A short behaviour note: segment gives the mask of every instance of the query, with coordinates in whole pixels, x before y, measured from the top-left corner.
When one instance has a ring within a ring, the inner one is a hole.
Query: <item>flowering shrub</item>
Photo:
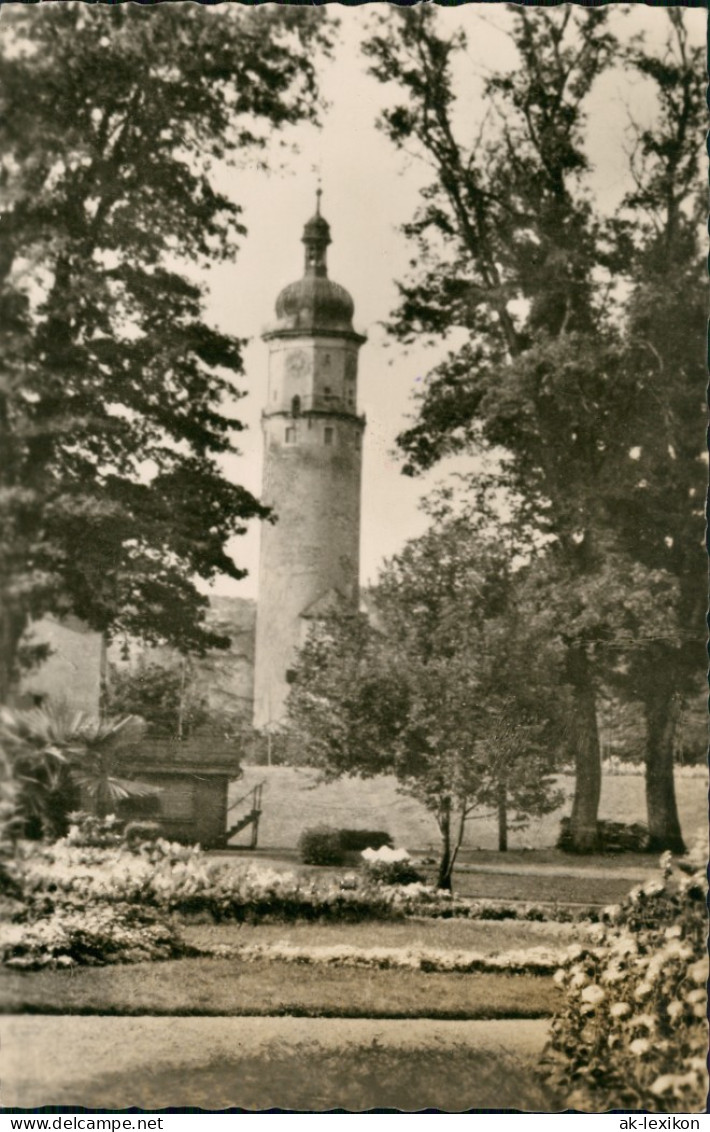
[[[395,885],[407,885],[424,882],[424,878],[413,865],[405,848],[397,850],[385,845],[377,849],[367,848],[362,852],[363,864],[363,872],[366,880],[376,884]]]
[[[183,943],[174,927],[163,917],[152,911],[125,904],[110,906],[97,904],[85,909],[63,909],[43,918],[3,925],[0,937],[0,955],[6,965],[17,968],[66,967],[77,965],[102,965],[114,962],[129,963],[180,957],[194,951]]]
[[[550,1076],[554,1084],[567,1092],[569,1106],[590,1112],[614,1108],[646,1109],[652,1112],[690,1112],[704,1109],[708,1085],[707,1068],[706,980],[708,976],[706,890],[703,852],[698,861],[672,861],[668,853],[661,858],[662,876],[634,889],[624,903],[607,909],[588,946],[577,948],[555,977],[567,991],[566,1006],[552,1023]]]
[[[104,817],[100,817],[84,811],[75,811],[68,815],[70,825],[65,839],[68,844],[78,846],[103,848],[121,844],[122,838],[123,823],[113,814]]]
[[[127,847],[136,849],[147,843],[151,844],[162,838],[162,828],[159,822],[147,820],[132,820],[126,824],[123,833],[123,842]]]

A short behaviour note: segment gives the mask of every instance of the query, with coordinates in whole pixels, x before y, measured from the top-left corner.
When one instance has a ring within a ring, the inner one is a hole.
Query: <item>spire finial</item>
[[[321,204],[321,200],[323,191],[322,189],[320,179],[317,184],[316,195],[316,216],[320,216],[321,214],[320,208]]]

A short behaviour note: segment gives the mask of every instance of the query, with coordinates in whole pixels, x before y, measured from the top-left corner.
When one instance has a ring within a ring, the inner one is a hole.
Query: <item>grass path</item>
[[[564,1106],[542,1086],[535,1074],[546,1038],[547,1024],[540,1021],[447,1022],[277,1018],[43,1018],[23,1016],[2,1019],[2,1105],[32,1109],[48,1104],[118,1111],[133,1106],[152,1113],[167,1107],[193,1106],[213,1111],[234,1107],[256,1110],[272,1107],[321,1112],[336,1108],[357,1112],[373,1108],[464,1110],[471,1108],[553,1112]]]

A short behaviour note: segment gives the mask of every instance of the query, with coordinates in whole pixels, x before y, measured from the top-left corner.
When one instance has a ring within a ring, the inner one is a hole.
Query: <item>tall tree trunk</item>
[[[446,798],[439,812],[438,822],[442,837],[442,851],[438,874],[437,887],[451,891],[453,870],[465,831],[465,823],[468,811],[467,800],[465,796],[460,799],[460,812],[457,830],[453,844],[451,833],[452,807],[451,798]]]
[[[438,870],[437,887],[450,891],[452,886],[451,875],[452,870],[451,849],[451,800],[447,798],[443,802],[438,815],[438,823],[442,840],[442,846]]]
[[[674,740],[681,709],[681,699],[670,689],[661,689],[655,686],[653,695],[646,698],[643,705],[646,724],[646,798],[649,835],[649,848],[655,851],[670,850],[677,853],[685,852],[676,803],[673,768],[674,760]]]
[[[17,650],[25,628],[25,617],[4,608],[0,613],[0,704],[8,704],[17,682]]]
[[[574,709],[575,789],[570,825],[572,851],[583,853],[592,853],[598,848],[598,812],[601,789],[601,759],[596,710],[596,694],[590,670],[589,661],[584,647],[571,647],[568,656],[568,670],[573,688]]]
[[[184,735],[184,722],[186,689],[186,669],[187,663],[186,658],[183,654],[180,659],[180,677],[178,706],[177,725],[177,740],[182,742]]]
[[[507,787],[506,783],[503,779],[498,786],[497,808],[498,828],[498,848],[500,852],[506,852],[508,849],[508,820]]]

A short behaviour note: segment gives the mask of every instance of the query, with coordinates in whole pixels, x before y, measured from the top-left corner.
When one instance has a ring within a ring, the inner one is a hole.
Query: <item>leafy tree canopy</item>
[[[608,8],[567,7],[559,10],[512,8],[511,36],[520,62],[514,72],[491,75],[483,91],[491,113],[476,134],[457,111],[457,73],[467,63],[465,37],[442,35],[435,10],[391,11],[366,46],[375,76],[396,89],[397,104],[386,111],[381,124],[396,146],[419,152],[434,170],[423,206],[405,229],[416,252],[390,329],[405,342],[424,335],[454,344],[449,354],[431,374],[418,401],[414,422],[398,439],[411,475],[455,451],[501,449],[500,484],[524,497],[541,533],[557,545],[556,571],[563,593],[583,592],[593,636],[612,638],[634,601],[627,587],[670,594],[670,614],[638,636],[624,666],[630,694],[645,701],[649,747],[649,819],[654,845],[682,847],[672,794],[672,731],[657,745],[661,720],[672,716],[671,701],[689,692],[701,663],[701,489],[704,302],[696,282],[700,268],[698,170],[705,120],[701,48],[692,48],[682,10],[669,9],[667,44],[655,54],[638,41],[624,47],[615,33],[620,26]],[[657,112],[650,128],[636,127],[627,193],[616,216],[603,216],[593,198],[585,139],[589,96],[601,74],[615,63],[643,76]],[[578,693],[575,713],[587,732],[578,745],[578,789],[572,821],[578,848],[593,846],[601,775],[594,700],[601,666],[619,671],[617,653],[593,648],[575,631],[570,634],[568,674]]]
[[[194,687],[187,659],[183,658],[182,663],[168,665],[149,662],[140,664],[136,669],[114,666],[110,673],[105,700],[105,710],[112,715],[130,715],[139,717],[146,722],[146,736],[150,738],[188,738],[207,724],[211,715],[206,698],[198,694]]]
[[[104,5],[69,4],[4,8],[0,68],[0,170],[7,207],[0,221],[0,319],[3,359],[0,383],[0,524],[4,533],[0,557],[0,652],[8,663],[0,681],[0,697],[6,692],[17,643],[29,617],[73,611],[98,630],[119,631],[197,651],[226,642],[204,627],[206,602],[190,579],[244,574],[225,550],[227,541],[264,510],[246,490],[224,479],[217,460],[232,451],[239,424],[229,407],[241,394],[233,384],[242,369],[240,340],[204,323],[202,290],[187,270],[234,257],[243,231],[238,203],[217,189],[214,174],[219,164],[266,160],[266,146],[274,130],[317,118],[316,60],[329,46],[330,25],[321,14],[301,8]]]

